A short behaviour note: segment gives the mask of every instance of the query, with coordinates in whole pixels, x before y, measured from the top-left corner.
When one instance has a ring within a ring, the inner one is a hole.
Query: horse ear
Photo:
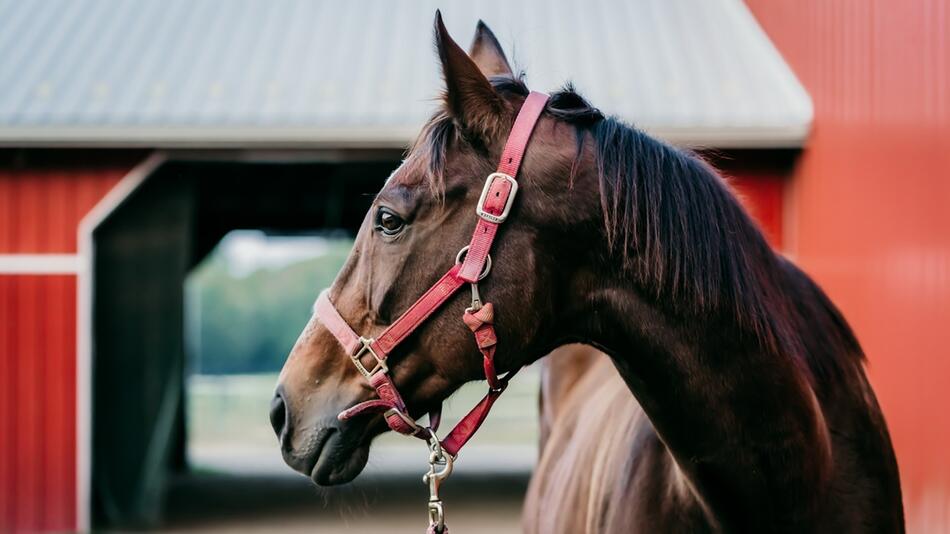
[[[442,71],[446,86],[444,101],[447,111],[467,130],[490,139],[501,126],[501,120],[506,109],[504,101],[493,88],[478,66],[449,35],[442,20],[441,13],[437,10],[435,21],[435,40],[442,66]]]
[[[497,76],[514,77],[512,69],[495,35],[483,21],[479,20],[477,24],[475,36],[471,45],[469,54],[481,71],[486,77]]]

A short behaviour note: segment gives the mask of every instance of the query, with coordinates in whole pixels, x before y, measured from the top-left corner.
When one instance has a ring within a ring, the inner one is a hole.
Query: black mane
[[[663,143],[616,118],[604,116],[569,85],[550,96],[545,113],[577,127],[577,160],[589,145],[596,161],[607,245],[638,284],[683,314],[728,314],[768,351],[787,355],[805,364],[803,369],[810,377],[825,381],[840,377],[847,363],[864,356],[846,321],[817,286],[789,262],[776,255],[722,177],[698,155]],[[429,180],[435,191],[441,190],[447,147],[452,139],[465,139],[450,116],[441,112],[428,123],[419,140],[428,157]],[[529,93],[521,78],[498,77],[491,80],[498,93],[525,96]],[[807,339],[801,334],[811,331]]]

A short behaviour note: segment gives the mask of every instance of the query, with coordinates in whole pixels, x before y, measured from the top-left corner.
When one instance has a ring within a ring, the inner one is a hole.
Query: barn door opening
[[[173,160],[160,166],[92,231],[92,373],[91,516],[93,528],[134,528],[160,525],[170,477],[187,469],[186,444],[184,289],[187,275],[228,232],[237,229],[259,229],[269,232],[311,232],[334,227],[355,233],[376,190],[398,162],[393,157],[376,160],[323,163],[299,162],[226,162]]]
[[[257,475],[289,472],[275,443],[276,438],[264,408],[270,405],[279,373],[291,349],[310,317],[315,295],[320,288],[329,287],[348,255],[353,243],[353,235],[341,230],[287,234],[266,233],[260,230],[235,230],[226,235],[210,254],[188,274],[185,284],[185,330],[186,352],[185,392],[187,427],[187,458],[190,468],[207,473],[239,475]]]

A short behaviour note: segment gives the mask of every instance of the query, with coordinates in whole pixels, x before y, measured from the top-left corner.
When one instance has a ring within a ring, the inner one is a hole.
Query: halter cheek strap
[[[460,251],[455,264],[427,291],[375,339],[360,337],[349,325],[330,300],[327,289],[318,298],[315,309],[318,318],[340,343],[346,353],[377,393],[378,398],[361,403],[340,413],[338,419],[345,420],[361,414],[382,412],[389,427],[397,432],[429,440],[431,445],[455,457],[460,449],[475,433],[517,369],[499,377],[494,366],[494,356],[497,340],[494,328],[494,309],[491,303],[482,304],[477,283],[487,275],[491,265],[489,253],[498,228],[508,216],[518,189],[516,177],[531,134],[543,110],[548,97],[541,93],[531,92],[523,104],[507,140],[496,172],[488,176],[475,211],[479,219],[469,245]],[[424,322],[466,283],[472,287],[472,306],[466,309],[463,320],[473,333],[478,347],[483,356],[483,366],[489,390],[485,397],[463,418],[441,442],[432,443],[440,415],[438,411],[430,414],[430,428],[422,427],[415,422],[391,378],[386,362],[389,354]]]

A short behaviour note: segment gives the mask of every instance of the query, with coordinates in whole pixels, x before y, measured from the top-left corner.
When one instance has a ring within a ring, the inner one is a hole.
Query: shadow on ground
[[[165,522],[161,530],[167,532],[199,531],[206,532],[285,532],[332,533],[375,532],[420,534],[425,529],[428,492],[420,477],[400,475],[361,477],[353,484],[332,488],[317,488],[305,477],[289,475],[239,475],[204,473],[193,473],[178,477],[172,482],[166,503]],[[449,480],[443,488],[447,522],[454,532],[503,534],[519,532],[520,511],[528,481],[527,474],[504,474],[476,475],[460,473]]]

